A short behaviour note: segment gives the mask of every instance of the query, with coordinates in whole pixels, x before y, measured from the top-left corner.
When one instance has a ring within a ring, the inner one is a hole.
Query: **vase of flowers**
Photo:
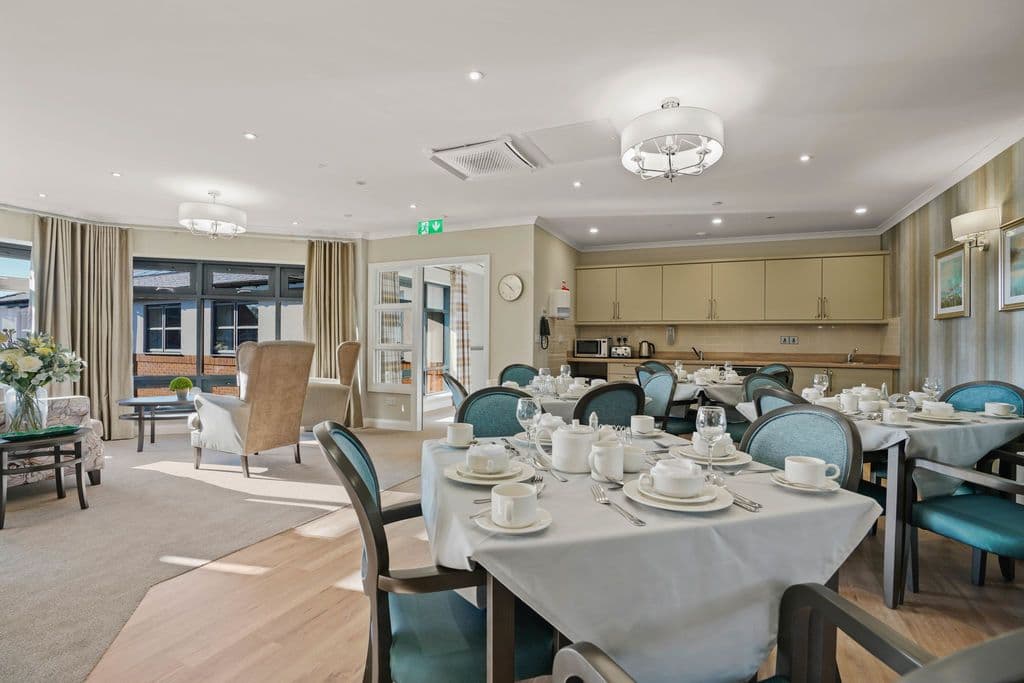
[[[178,401],[184,401],[188,400],[188,393],[193,387],[192,381],[186,377],[175,377],[169,384],[169,389],[175,392]]]
[[[48,334],[36,334],[18,338],[12,330],[5,330],[0,333],[0,381],[7,386],[5,397],[6,430],[12,432],[36,431],[46,427],[47,407],[47,387],[50,383],[79,379],[86,363],[69,349],[61,346]]]

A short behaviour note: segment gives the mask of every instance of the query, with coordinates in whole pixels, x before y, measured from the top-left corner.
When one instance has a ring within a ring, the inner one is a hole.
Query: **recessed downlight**
[[[292,226],[298,226],[300,224],[299,221],[292,221]]]
[[[595,234],[599,232],[599,228],[592,226],[588,229],[591,234]]]
[[[806,163],[812,160],[813,156],[809,154],[805,153],[801,155],[800,154],[799,161]]]
[[[474,81],[479,81],[483,79],[485,75],[482,71],[476,70],[468,72],[467,76],[469,80]]]
[[[121,177],[121,173],[116,171],[112,171],[110,174],[112,177],[117,178]]]
[[[249,131],[245,131],[247,132],[243,132],[243,136],[246,140],[250,140],[250,141],[254,140],[258,137],[256,133]]]
[[[414,203],[410,203],[409,206],[410,209],[416,209],[417,207],[418,206]]]
[[[48,194],[40,192],[38,195],[39,198],[46,198]]]
[[[712,225],[718,225],[722,224],[723,220],[721,217],[716,217],[711,220]]]
[[[700,231],[695,234],[698,236],[706,236],[708,232],[704,231]]]
[[[578,180],[572,182],[572,184],[573,188],[578,189],[582,187],[582,182]]]
[[[868,212],[868,208],[863,206],[862,206],[855,208],[854,213],[860,215],[866,214]]]

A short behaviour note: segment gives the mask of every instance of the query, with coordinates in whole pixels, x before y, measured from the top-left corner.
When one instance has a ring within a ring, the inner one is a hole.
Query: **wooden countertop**
[[[739,353],[731,354],[715,352],[705,354],[704,363],[709,364],[721,363],[727,360],[738,366],[762,365],[774,362],[784,363],[792,367],[817,367],[896,370],[900,369],[900,360],[898,356],[889,356],[866,354],[857,356],[855,362],[851,364],[845,361],[845,354],[765,354]],[[638,364],[648,360],[655,360],[670,364],[680,359],[686,366],[701,362],[691,353],[681,354],[657,354],[654,358],[642,359],[637,357],[627,358],[598,358],[570,356],[568,360],[572,362],[591,363],[615,363]]]

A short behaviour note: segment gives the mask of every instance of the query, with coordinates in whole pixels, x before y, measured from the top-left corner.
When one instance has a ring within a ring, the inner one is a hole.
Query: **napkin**
[[[488,443],[486,444],[480,444],[472,446],[469,450],[471,454],[489,457],[496,457],[501,456],[504,452],[504,445],[497,443]]]
[[[541,416],[539,423],[539,427],[547,429],[558,429],[556,428],[566,425],[562,418],[551,414],[546,413]]]

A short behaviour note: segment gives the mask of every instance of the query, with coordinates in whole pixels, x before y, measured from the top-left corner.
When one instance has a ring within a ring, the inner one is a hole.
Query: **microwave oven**
[[[575,339],[574,346],[574,357],[589,357],[602,358],[609,357],[611,338],[598,338],[596,339]]]

